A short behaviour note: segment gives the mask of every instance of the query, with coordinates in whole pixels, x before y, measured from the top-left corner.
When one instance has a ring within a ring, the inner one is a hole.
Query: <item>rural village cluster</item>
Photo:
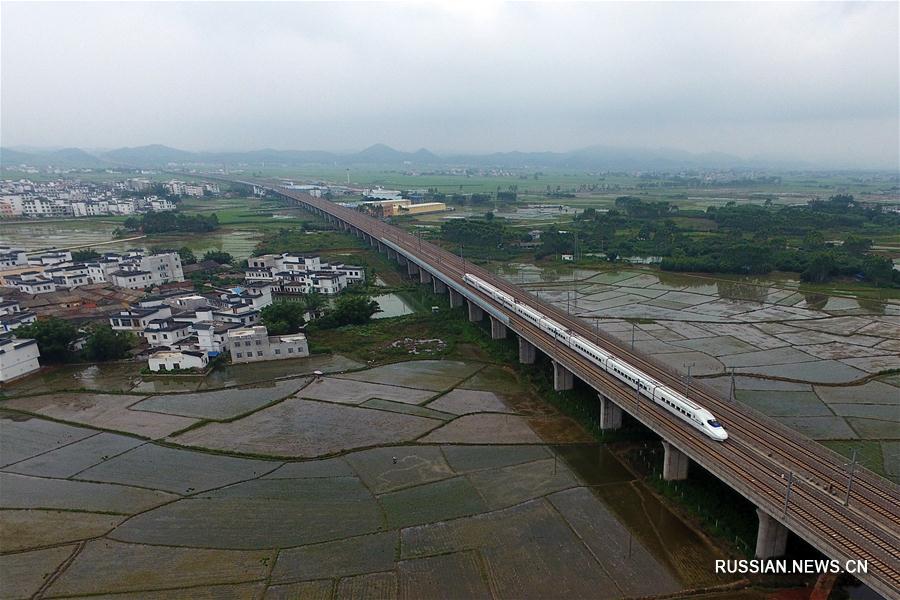
[[[192,283],[185,278],[185,270],[205,268],[204,264],[184,265],[178,252],[137,249],[121,252],[105,252],[88,260],[75,260],[71,250],[28,252],[22,248],[0,245],[0,384],[9,382],[40,370],[40,357],[36,340],[16,336],[16,329],[49,315],[83,322],[105,320],[113,330],[133,332],[143,340],[137,357],[146,359],[151,372],[205,370],[212,359],[227,353],[233,363],[304,357],[310,354],[304,333],[273,336],[260,321],[260,311],[273,303],[273,295],[311,294],[336,295],[351,284],[365,281],[365,270],[360,266],[324,262],[317,256],[286,253],[250,257],[243,284],[195,294]],[[145,179],[130,179],[120,182],[92,184],[57,182],[4,181],[0,187],[0,213],[4,216],[39,218],[127,214],[175,210],[177,197],[220,194],[218,184],[171,181],[162,185],[169,197],[143,196],[121,197],[122,192],[147,192],[152,185]],[[85,341],[81,338],[73,349],[78,351]]]

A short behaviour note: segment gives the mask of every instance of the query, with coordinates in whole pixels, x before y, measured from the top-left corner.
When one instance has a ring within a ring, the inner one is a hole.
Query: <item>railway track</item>
[[[549,355],[564,355],[578,377],[605,390],[615,390],[616,402],[666,434],[670,440],[683,448],[690,448],[694,458],[738,491],[752,485],[756,503],[788,525],[804,531],[839,558],[869,560],[878,580],[900,597],[900,494],[896,486],[861,468],[857,473],[848,508],[828,490],[840,489],[848,476],[841,457],[751,409],[725,400],[703,384],[691,386],[691,396],[712,411],[726,426],[731,437],[723,445],[696,435],[666,411],[658,410],[651,401],[640,402],[629,388],[568,347],[546,342],[546,334],[468,286],[461,280],[466,271],[475,274],[521,301],[537,307],[545,314],[585,338],[602,340],[604,348],[676,390],[681,384],[681,376],[670,368],[632,351],[610,335],[591,329],[588,324],[464,259],[380,221],[327,201],[279,190],[283,194],[326,212],[377,238],[389,241],[408,252],[422,257],[446,277],[469,289],[509,316],[518,331],[529,332],[535,345]],[[788,510],[782,515],[781,507],[785,500],[788,472],[799,476],[799,484],[792,488]]]

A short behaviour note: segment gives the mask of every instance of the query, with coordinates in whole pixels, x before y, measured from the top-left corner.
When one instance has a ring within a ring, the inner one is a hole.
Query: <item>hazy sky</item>
[[[450,1],[430,4],[244,3],[2,3],[2,68],[0,74],[2,145],[113,147],[161,143],[190,150],[293,149],[356,150],[379,141],[408,151],[423,147],[438,151],[568,150],[595,144],[729,152],[744,156],[780,156],[860,166],[888,167],[898,165],[900,93],[898,3],[618,4],[501,4]]]

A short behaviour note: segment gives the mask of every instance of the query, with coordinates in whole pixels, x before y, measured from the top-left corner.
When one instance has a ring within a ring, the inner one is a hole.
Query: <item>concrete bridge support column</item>
[[[574,384],[574,374],[556,361],[553,361],[554,379],[554,391],[563,391],[572,389]]]
[[[384,248],[383,244],[379,241],[376,241],[376,244],[378,252],[383,252]]]
[[[419,269],[419,280],[421,284],[426,284],[431,283],[432,275],[428,272],[423,269]]]
[[[782,556],[785,552],[787,539],[788,529],[783,525],[767,513],[761,509],[757,508],[757,512],[759,523],[755,554],[755,558],[766,559]]]
[[[536,347],[520,335],[518,339],[519,347],[519,362],[522,364],[533,364],[536,359]]]
[[[468,304],[468,314],[470,322],[479,322],[483,319],[484,313],[482,309],[471,301]]]
[[[663,468],[663,479],[668,481],[677,480],[683,480],[687,477],[690,460],[686,455],[668,442],[661,441],[664,449]]]
[[[507,335],[507,328],[504,323],[492,316],[490,317],[491,325],[491,333],[492,339],[506,339]]]
[[[418,266],[414,263],[408,260],[407,265],[407,271],[410,276],[414,276],[418,274],[420,270]]]
[[[620,428],[622,424],[622,409],[610,399],[602,394],[598,393],[598,397],[600,401],[600,430],[615,430]]]
[[[403,255],[398,252],[399,253],[396,253],[398,263],[401,265],[407,265],[408,261],[408,259]]]
[[[446,284],[438,278],[434,277],[433,280],[433,288],[435,294],[445,294],[448,288]]]
[[[451,308],[459,307],[463,305],[464,297],[458,292],[450,287],[449,291],[450,295],[450,304]]]

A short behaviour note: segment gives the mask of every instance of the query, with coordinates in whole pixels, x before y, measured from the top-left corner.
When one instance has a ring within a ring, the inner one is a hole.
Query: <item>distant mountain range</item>
[[[241,152],[192,152],[161,145],[152,145],[94,152],[71,148],[42,151],[32,149],[0,148],[0,166],[27,164],[35,167],[86,168],[122,167],[153,168],[169,166],[200,166],[292,167],[309,165],[332,166],[361,166],[434,168],[447,166],[516,169],[566,168],[588,170],[673,170],[699,168],[807,168],[808,164],[761,159],[746,159],[722,153],[698,154],[676,149],[647,149],[593,146],[569,152],[516,152],[439,156],[423,148],[413,152],[403,152],[382,144],[375,144],[357,153],[265,149]]]

